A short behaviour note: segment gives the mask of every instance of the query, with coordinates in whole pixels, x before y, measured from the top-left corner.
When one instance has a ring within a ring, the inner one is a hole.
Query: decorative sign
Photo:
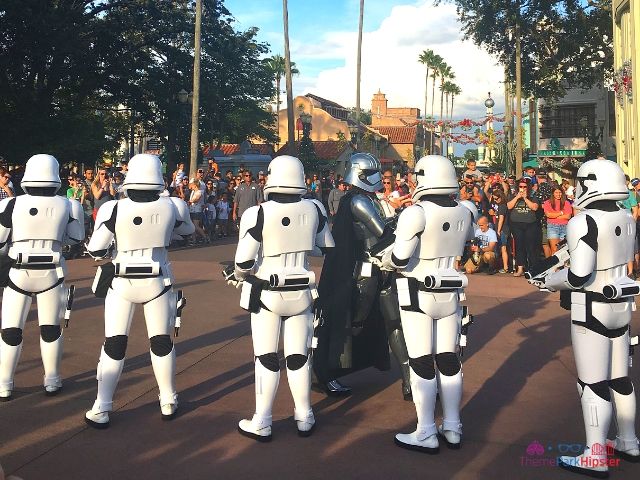
[[[538,150],[538,157],[549,157],[553,156],[566,157],[584,157],[587,150]]]

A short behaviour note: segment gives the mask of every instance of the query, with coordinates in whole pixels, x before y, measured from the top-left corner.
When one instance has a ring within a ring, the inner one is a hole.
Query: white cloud
[[[444,58],[456,74],[456,81],[463,93],[455,100],[454,117],[459,118],[465,117],[478,118],[484,115],[484,102],[490,90],[496,102],[495,113],[503,112],[504,97],[503,84],[503,68],[488,54],[468,41],[463,41],[454,6],[448,5],[434,6],[431,1],[422,0],[414,4],[393,7],[388,17],[383,20],[377,30],[365,33],[363,37],[362,62],[361,107],[369,109],[372,96],[379,89],[386,94],[390,107],[417,107],[423,110],[424,100],[425,67],[417,61],[422,50],[432,49]],[[294,81],[294,89],[298,95],[311,92],[347,106],[355,106],[355,93],[357,31],[349,32],[326,32],[315,45],[297,45],[292,48],[292,57],[298,60],[301,67],[315,59],[335,59],[344,66],[321,71],[316,77],[305,76],[303,67],[300,75]],[[436,86],[436,117],[439,113],[439,92]],[[431,85],[429,91],[429,105],[431,94]]]

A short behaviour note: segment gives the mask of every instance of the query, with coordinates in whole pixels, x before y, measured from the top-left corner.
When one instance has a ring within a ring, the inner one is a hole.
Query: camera
[[[481,244],[481,242],[479,238],[477,236],[469,241],[469,245],[472,246],[479,247]]]

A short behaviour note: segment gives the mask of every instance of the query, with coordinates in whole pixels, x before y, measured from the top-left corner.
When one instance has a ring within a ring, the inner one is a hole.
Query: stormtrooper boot
[[[411,382],[413,398],[416,408],[418,420],[416,431],[408,434],[396,434],[395,439],[396,445],[407,449],[414,450],[429,454],[436,454],[439,450],[439,444],[437,436],[437,431],[434,419],[434,411],[436,399],[437,387],[436,378],[426,379],[419,376],[411,369]]]
[[[0,340],[1,345],[0,352],[0,401],[11,401],[14,384],[13,380],[15,371],[20,357],[23,343],[21,342],[18,346],[9,345],[2,340]]]
[[[295,406],[294,411],[294,417],[297,427],[298,435],[302,437],[307,437],[311,435],[315,427],[315,419],[311,407],[310,398],[311,374],[308,358],[301,368],[293,369],[289,369],[289,360],[287,363],[287,376],[289,385],[294,401]]]
[[[124,363],[124,359],[120,360],[113,359],[106,354],[103,347],[97,369],[98,391],[97,398],[91,410],[87,411],[85,415],[85,422],[90,426],[97,429],[106,429],[109,425],[109,413],[113,408],[113,396],[123,369]]]
[[[440,389],[440,399],[443,411],[443,423],[438,429],[439,434],[445,439],[446,446],[451,449],[459,449],[461,445],[461,440],[462,426],[460,418],[460,407],[462,396],[462,372],[460,371],[451,377],[438,372],[438,376]]]
[[[581,393],[581,402],[586,435],[586,444],[584,452],[577,457],[565,456],[559,457],[558,464],[561,468],[578,473],[596,478],[608,478],[606,438],[612,415],[612,406],[611,402],[600,397],[592,390],[590,385],[585,385],[583,389],[579,384],[578,388]]]
[[[62,379],[59,373],[59,368],[63,350],[63,335],[61,334],[57,339],[51,342],[47,342],[40,337],[40,345],[41,355],[45,373],[44,378],[44,384],[45,394],[49,396],[53,396],[59,393],[62,388]]]
[[[256,411],[251,420],[244,419],[239,422],[238,431],[243,435],[261,442],[269,442],[272,438],[272,408],[279,382],[280,371],[275,372],[270,370],[263,366],[259,359],[256,359],[255,366]]]
[[[633,385],[627,376],[621,389],[613,380],[610,384],[616,419],[618,434],[614,442],[614,448],[616,455],[625,460],[634,463],[640,462],[640,450],[638,441],[635,432],[636,399]]]
[[[159,356],[150,351],[151,360],[154,373],[159,389],[159,401],[161,409],[162,420],[171,420],[175,417],[178,407],[178,403],[175,382],[176,356],[175,345],[169,354],[163,356]]]

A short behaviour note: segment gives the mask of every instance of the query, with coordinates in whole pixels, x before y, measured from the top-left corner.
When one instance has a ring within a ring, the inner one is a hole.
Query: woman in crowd
[[[200,191],[198,183],[194,182],[189,184],[190,193],[188,202],[189,206],[190,216],[193,223],[195,225],[194,240],[199,236],[205,243],[210,243],[210,240],[203,228],[202,217],[202,208],[204,203],[201,190]]]
[[[69,187],[66,193],[67,198],[70,199],[76,200],[83,204],[85,199],[85,192],[84,185],[72,172],[68,177]]]
[[[93,195],[94,201],[93,213],[92,215],[94,222],[98,211],[103,204],[110,200],[114,199],[116,193],[105,168],[100,168],[96,177],[91,184],[91,190]]]
[[[565,193],[561,187],[557,186],[553,189],[551,198],[544,202],[543,207],[544,213],[547,219],[547,237],[552,256],[558,250],[558,243],[566,238],[567,229],[567,225],[573,213],[573,209],[571,204],[567,199]]]
[[[491,216],[494,227],[497,234],[501,257],[503,266],[498,273],[507,273],[509,269],[509,256],[508,247],[510,232],[508,217],[508,210],[505,192],[499,184],[491,191],[491,199],[489,213]]]
[[[209,199],[209,197],[213,196],[215,197],[217,193],[215,187],[214,189],[214,184],[212,179],[208,179],[206,182],[204,195],[206,199]]]
[[[531,194],[531,187],[529,179],[522,177],[518,183],[518,191],[512,199],[507,204],[510,214],[510,226],[515,242],[515,253],[517,269],[513,276],[519,277],[524,275],[525,267],[529,268],[534,264],[538,262],[540,254],[539,249],[541,231],[541,227],[536,215],[536,212],[540,206],[536,200]]]

